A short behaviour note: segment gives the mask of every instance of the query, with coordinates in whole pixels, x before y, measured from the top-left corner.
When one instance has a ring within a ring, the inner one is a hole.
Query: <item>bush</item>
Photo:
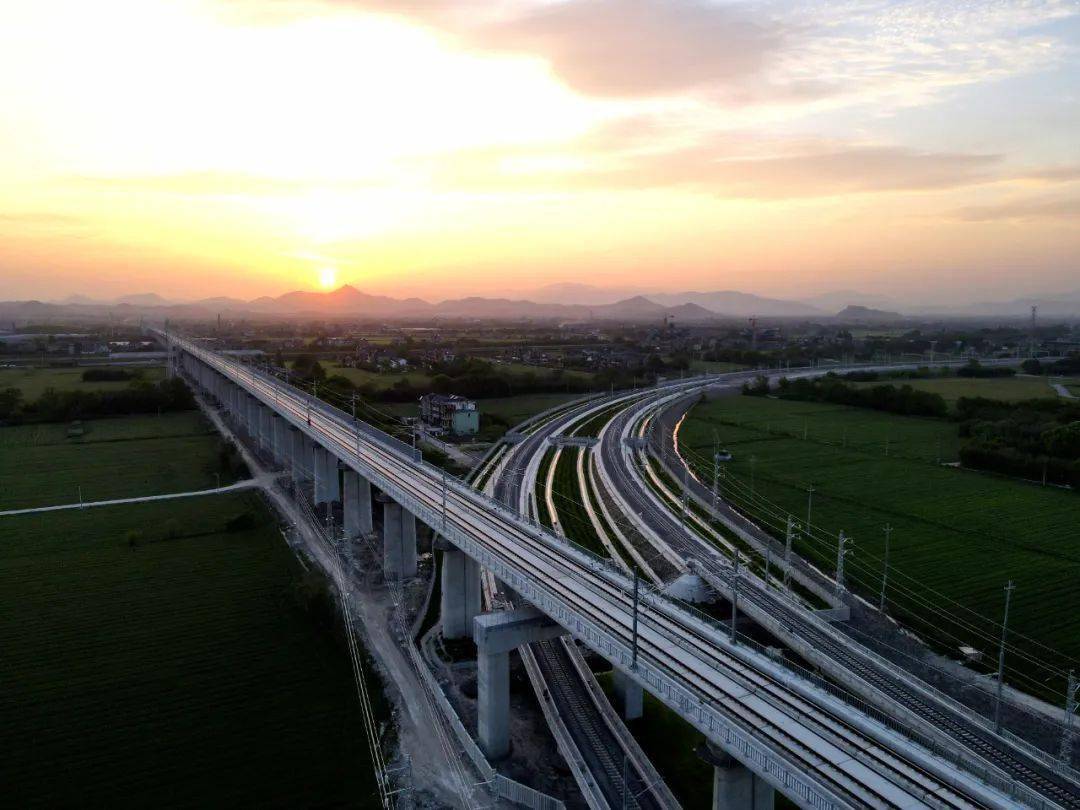
[[[751,382],[744,383],[742,389],[743,394],[749,396],[768,396],[771,390],[768,377],[764,375],[759,375]],[[781,388],[787,382],[786,378],[781,380]]]
[[[50,422],[64,422],[86,418],[189,410],[195,407],[194,397],[181,379],[175,378],[154,384],[139,382],[128,388],[114,391],[57,391],[50,388],[35,401],[16,406],[17,410],[6,418],[29,421]]]
[[[957,369],[957,376],[973,378],[998,378],[1014,376],[1016,373],[1015,369],[1001,366],[994,366],[990,367],[984,366],[975,359],[971,359],[967,365]]]

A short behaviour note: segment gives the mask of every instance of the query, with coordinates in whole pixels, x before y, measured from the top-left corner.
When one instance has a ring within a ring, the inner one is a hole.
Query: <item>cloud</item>
[[[372,181],[362,179],[332,180],[292,179],[245,173],[206,170],[166,174],[109,176],[81,176],[71,179],[76,185],[87,186],[100,191],[116,191],[126,193],[137,193],[141,192],[185,196],[271,196],[296,194],[318,188],[356,188],[371,187]]]
[[[588,144],[608,143],[611,150],[579,151],[572,146],[541,152],[520,149],[472,150],[438,158],[429,167],[436,184],[451,189],[505,191],[643,190],[678,187],[730,198],[776,199],[822,197],[856,193],[927,190],[960,187],[996,179],[993,170],[1002,162],[999,155],[920,151],[896,146],[794,142],[765,144],[766,151],[752,139],[732,134],[713,137],[703,142],[654,150],[634,149],[618,151],[618,143],[634,143],[617,129],[585,137]]]
[[[705,86],[717,89],[761,72],[785,41],[785,29],[779,22],[744,5],[724,5],[708,0],[562,0],[558,2],[451,2],[447,0],[336,0],[337,4],[372,12],[404,17],[455,35],[467,48],[491,52],[533,55],[548,61],[554,74],[571,88],[588,95],[608,97],[634,97],[673,94]]]
[[[1016,200],[994,205],[971,206],[958,209],[953,213],[959,219],[972,222],[1011,221],[1023,222],[1038,221],[1071,220],[1080,219],[1080,196],[1070,198],[1033,198]]]
[[[474,45],[492,49],[538,53],[548,60],[555,74],[571,87],[587,94],[601,96],[661,95],[709,85],[718,85],[759,73],[784,41],[780,26],[766,19],[752,19],[746,10],[698,0],[574,0],[535,8],[512,19],[480,26],[470,38]]]
[[[1046,26],[1077,14],[1077,5],[1067,0],[1027,0],[1021,3],[969,4],[930,0],[894,3],[858,0],[812,4],[777,1],[761,4],[722,2],[718,0],[351,0],[330,0],[334,5],[406,18],[453,36],[466,48],[490,52],[528,54],[547,61],[553,73],[572,89],[591,96],[625,98],[692,94],[726,107],[817,105],[827,100],[833,107],[865,102],[907,107],[934,101],[953,88],[1041,70],[1057,62],[1068,48]]]
[[[65,226],[78,227],[85,224],[84,218],[65,214],[49,212],[0,212],[0,224],[8,224],[47,227]]]

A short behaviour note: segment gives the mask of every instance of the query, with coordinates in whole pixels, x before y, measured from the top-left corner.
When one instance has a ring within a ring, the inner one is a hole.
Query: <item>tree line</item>
[[[776,389],[772,389],[766,376],[761,376],[752,382],[743,385],[743,394],[761,396],[774,395],[781,399],[829,403],[870,409],[911,416],[945,417],[949,410],[944,399],[938,394],[915,389],[908,385],[897,386],[888,384],[860,387],[851,384],[833,372],[813,379],[800,378],[796,379],[781,378]]]
[[[956,402],[955,417],[959,422],[960,436],[966,440],[960,450],[961,461],[966,466],[1042,482],[1080,487],[1080,404],[1062,399],[1039,399],[1013,403],[978,397],[963,397]]]
[[[62,422],[76,419],[189,410],[195,408],[195,400],[187,387],[178,377],[156,383],[138,382],[125,389],[110,391],[59,391],[49,388],[35,400],[26,400],[19,388],[0,389],[0,422],[8,423],[39,422]]]

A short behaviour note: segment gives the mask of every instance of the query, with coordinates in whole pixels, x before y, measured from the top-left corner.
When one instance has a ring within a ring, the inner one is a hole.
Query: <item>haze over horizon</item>
[[[708,0],[596,0],[393,3],[386,0],[101,0],[0,3],[0,299],[58,299],[75,293],[98,298],[153,291],[173,300],[233,296],[244,299],[351,284],[366,292],[403,298],[524,297],[550,284],[578,282],[632,292],[733,290],[797,300],[845,289],[902,302],[955,303],[1074,291],[1080,282],[1080,3],[1050,0],[1019,3],[725,3]]]

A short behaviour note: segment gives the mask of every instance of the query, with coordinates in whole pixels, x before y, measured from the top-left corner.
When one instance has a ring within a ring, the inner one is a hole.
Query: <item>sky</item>
[[[223,295],[245,298],[351,283],[364,291],[437,300],[468,295],[515,296],[566,282],[658,291],[737,289],[766,295],[805,297],[843,288],[903,301],[939,304],[1080,291],[1080,2],[719,2],[712,0],[4,0],[0,2],[0,299],[94,297],[153,291],[178,300]]]

